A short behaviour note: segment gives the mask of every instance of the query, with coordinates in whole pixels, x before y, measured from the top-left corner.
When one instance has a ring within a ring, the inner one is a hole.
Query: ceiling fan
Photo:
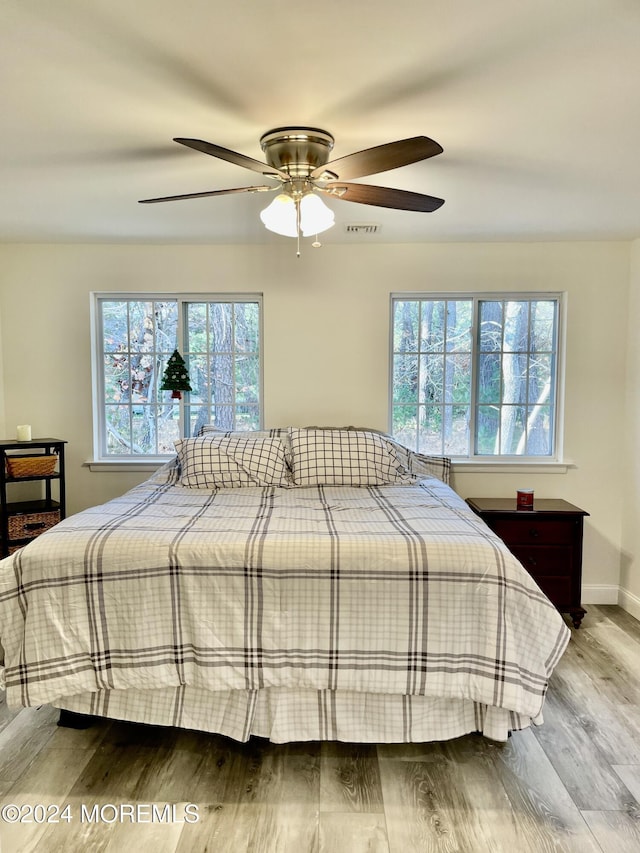
[[[270,192],[280,189],[280,193],[261,214],[262,221],[269,230],[291,237],[309,236],[320,233],[333,225],[334,214],[322,201],[319,194],[357,203],[409,211],[432,212],[444,203],[443,199],[415,192],[364,184],[352,183],[351,179],[383,172],[426,159],[441,153],[443,149],[437,142],[425,136],[418,136],[376,146],[329,161],[335,138],[325,130],[308,127],[280,127],[262,134],[260,143],[267,162],[262,162],[210,142],[188,138],[174,138],[178,143],[261,174],[279,183],[208,191],[139,200],[145,204],[247,192]]]

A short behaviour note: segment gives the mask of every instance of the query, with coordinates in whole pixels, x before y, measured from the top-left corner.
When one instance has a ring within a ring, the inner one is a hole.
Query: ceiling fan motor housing
[[[299,128],[291,127],[281,127],[266,132],[260,139],[261,146],[268,164],[288,174],[294,178],[307,178],[318,167],[328,162],[330,153],[334,144],[334,137],[326,131],[317,128],[303,127]]]

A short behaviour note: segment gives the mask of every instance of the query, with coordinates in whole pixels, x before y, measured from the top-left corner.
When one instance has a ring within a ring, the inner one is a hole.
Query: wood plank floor
[[[16,712],[0,705],[0,849],[3,853],[81,851],[182,853],[443,853],[636,853],[640,850],[640,624],[618,607],[591,606],[553,677],[545,710],[545,725],[514,734],[505,745],[472,735],[445,743],[413,745],[271,744],[257,739],[243,745],[218,736],[104,722],[83,732],[56,727],[57,711],[47,707]],[[48,817],[59,817],[60,823],[42,823],[35,804],[48,806]],[[128,809],[137,805],[141,822],[132,822]],[[190,822],[189,804],[196,804],[198,821]],[[20,811],[33,822],[10,822]],[[95,806],[100,819],[90,820]],[[175,813],[162,810],[175,803]]]

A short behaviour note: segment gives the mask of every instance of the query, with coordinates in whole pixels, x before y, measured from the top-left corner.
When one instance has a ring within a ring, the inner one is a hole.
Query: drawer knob
[[[539,535],[539,531],[535,528],[531,528],[529,532],[530,532],[530,536],[533,538],[537,538]]]

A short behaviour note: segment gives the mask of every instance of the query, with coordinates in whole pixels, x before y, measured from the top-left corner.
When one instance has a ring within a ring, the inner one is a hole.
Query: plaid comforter
[[[209,491],[180,487],[174,464],[168,464],[150,479],[116,500],[74,515],[0,563],[0,638],[4,651],[4,675],[9,705],[57,704],[63,697],[102,691],[145,690],[185,685],[210,691],[280,688],[362,692],[467,699],[535,718],[541,710],[549,676],[565,647],[570,633],[559,614],[504,545],[445,483],[429,476],[410,486],[343,487],[254,487]]]

